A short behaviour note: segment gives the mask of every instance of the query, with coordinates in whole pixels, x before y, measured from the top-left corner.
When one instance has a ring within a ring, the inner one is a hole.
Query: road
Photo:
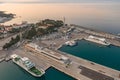
[[[0,40],[0,50],[2,50],[2,47],[11,40],[12,36],[14,38],[21,33],[23,33],[28,30],[30,30],[31,27],[29,27],[24,30],[18,33],[14,34],[10,36]]]
[[[2,50],[2,47],[6,44],[4,43],[8,43],[11,39],[12,37],[16,37],[19,33],[17,34],[13,34],[15,35],[10,36],[7,38],[0,40],[0,50]]]

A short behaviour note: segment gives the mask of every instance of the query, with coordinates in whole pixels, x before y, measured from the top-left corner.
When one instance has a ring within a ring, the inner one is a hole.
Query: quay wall
[[[120,48],[120,39],[118,38],[119,36],[109,33],[96,30],[91,30],[93,29],[86,28],[76,25],[73,24],[72,26],[76,26],[74,27],[76,28],[81,31],[83,31],[81,32],[87,35],[92,35],[105,38],[107,39],[107,41],[111,42],[112,45],[119,46]]]

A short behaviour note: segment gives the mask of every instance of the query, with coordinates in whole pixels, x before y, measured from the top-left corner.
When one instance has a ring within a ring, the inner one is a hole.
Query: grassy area
[[[13,60],[18,61],[21,59],[18,57],[17,57]]]
[[[30,69],[30,71],[37,75],[41,75],[41,72],[39,70],[34,67]]]

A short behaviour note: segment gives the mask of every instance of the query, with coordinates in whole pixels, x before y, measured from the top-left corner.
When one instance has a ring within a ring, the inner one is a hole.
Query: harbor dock
[[[46,59],[47,63],[51,66],[73,77],[78,80],[120,80],[120,71],[115,70],[101,65],[95,63],[87,60],[82,59],[78,57],[68,54],[64,53],[65,56],[69,58],[71,61],[72,59],[72,64],[70,64],[70,66],[67,65],[63,63],[60,62],[62,61],[56,60],[52,57],[51,57],[48,55],[46,55],[42,53],[36,52],[36,51],[32,49],[33,52],[37,53],[36,55],[40,56],[45,57],[42,59]],[[72,37],[68,38],[63,38],[65,37],[57,38],[52,38],[48,40],[42,40],[38,43],[36,44],[41,45],[43,45],[48,48],[52,50],[54,54],[54,50],[57,50],[57,55],[58,54],[63,54],[63,52],[58,51],[59,48],[66,42],[70,40],[70,41],[79,40],[87,38],[91,35],[95,36],[99,38],[99,37],[103,39],[104,37],[105,41],[106,41],[110,43],[111,45],[120,46],[120,42],[119,39],[116,39],[116,35],[111,34],[103,32],[97,31],[92,30],[76,26],[77,25],[73,25],[76,27],[78,31],[77,32],[73,32],[69,35]],[[55,43],[55,44],[51,46],[51,43]],[[102,43],[100,42],[96,42],[100,44]],[[93,75],[96,75],[94,78]],[[89,74],[86,73],[89,72]],[[29,50],[31,50],[30,48]],[[99,77],[96,77],[97,76]]]
[[[31,61],[35,62],[35,65],[36,63],[39,69],[39,67],[44,69],[45,70],[46,70],[51,67],[53,67],[62,72],[73,77],[74,78],[78,80],[118,80],[120,79],[119,74],[120,76],[120,71],[115,70],[101,65],[95,63],[87,60],[82,59],[78,57],[68,54],[58,51],[56,51],[52,50],[52,54],[53,52],[56,56],[56,54],[64,55],[64,56],[69,58],[72,62],[68,65],[69,64],[64,63],[64,61],[60,60],[45,54],[41,52],[39,52],[34,49],[28,48],[30,47],[28,47],[22,48],[25,50],[17,50],[13,52],[16,53],[21,56],[25,56],[29,58],[30,60],[31,58]],[[88,71],[91,74],[87,74]],[[96,75],[94,78],[93,75]]]
[[[28,45],[29,43],[25,44],[19,48],[13,51],[12,53],[19,54],[17,55],[28,57],[31,61],[35,63],[38,69],[42,68],[45,72],[48,68],[53,67],[58,70],[78,80],[120,80],[120,71],[115,70],[101,65],[87,60],[85,60],[81,58],[59,51],[58,50],[65,42],[70,41],[79,40],[87,38],[91,35],[95,36],[99,38],[99,37],[103,39],[104,37],[105,41],[110,42],[110,44],[117,46],[120,46],[120,40],[116,38],[117,36],[115,35],[102,32],[92,30],[77,26],[78,25],[73,25],[76,29],[77,31],[72,32],[68,35],[66,35],[68,33],[65,33],[65,34],[64,38],[63,36],[58,38],[54,38],[37,41],[33,42],[32,46]]]
[[[79,34],[84,34],[88,37],[90,35],[94,35],[95,36],[104,38],[113,45],[118,46],[120,47],[120,39],[118,35],[113,34],[109,33],[96,30],[94,30],[87,28],[77,25],[72,24],[74,25],[71,26],[77,27],[75,28],[80,29],[78,30],[82,32]]]

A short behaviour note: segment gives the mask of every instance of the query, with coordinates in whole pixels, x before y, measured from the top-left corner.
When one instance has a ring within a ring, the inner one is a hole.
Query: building
[[[36,65],[30,61],[27,57],[23,57],[22,59],[21,57],[21,62],[24,64],[27,69],[30,69],[34,67]]]
[[[4,27],[6,31],[11,31],[13,27],[11,26],[6,26]]]
[[[20,24],[13,24],[13,28],[17,28],[16,29],[25,27],[29,24],[25,21],[24,21]]]
[[[34,43],[28,43],[30,44],[26,44],[25,47],[30,50],[35,51],[39,53],[42,53],[49,56],[54,58],[63,62],[67,62],[65,61],[69,60],[69,58],[57,52],[50,50],[51,49],[41,47]]]

